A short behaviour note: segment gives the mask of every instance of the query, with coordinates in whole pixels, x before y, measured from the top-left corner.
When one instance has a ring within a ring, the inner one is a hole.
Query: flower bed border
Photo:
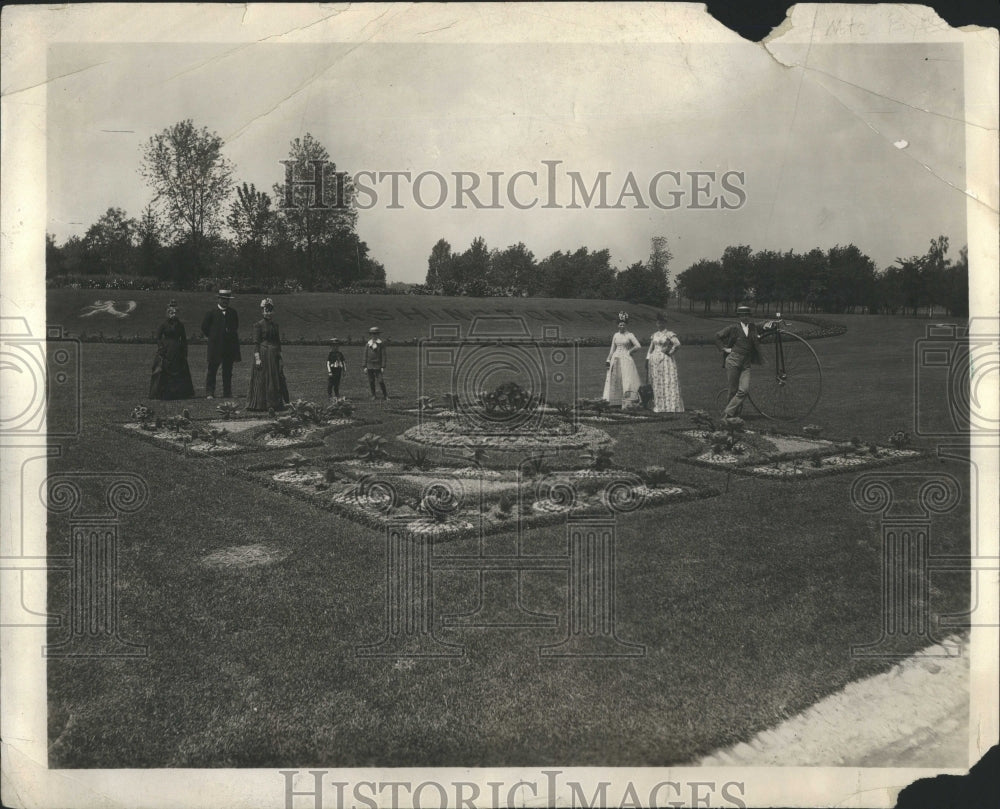
[[[265,476],[266,472],[280,468],[282,464],[262,465],[248,467],[227,467],[226,474],[238,476],[281,494],[294,497],[319,509],[381,531],[390,523],[396,524],[398,520],[373,511],[334,500],[325,492],[311,492],[290,484],[281,483]],[[509,520],[501,520],[481,514],[482,524],[474,524],[472,528],[446,530],[431,536],[420,533],[406,532],[409,536],[427,538],[433,541],[449,541],[472,535],[491,535],[521,528],[527,530],[563,523],[568,516],[596,516],[616,513],[602,503],[593,503],[569,512],[512,515]],[[668,497],[653,499],[645,502],[637,511],[648,507],[658,508],[670,504],[718,496],[720,490],[705,486],[694,486],[668,479],[661,485],[682,488],[682,493]],[[400,474],[392,473],[389,477]],[[338,462],[331,458],[330,462]]]
[[[155,446],[171,450],[183,455],[198,457],[217,458],[253,452],[272,452],[288,450],[312,448],[324,446],[324,439],[330,434],[381,422],[352,417],[352,424],[321,425],[307,438],[280,446],[265,446],[254,442],[258,437],[270,431],[270,425],[262,425],[237,433],[227,433],[225,440],[228,444],[235,445],[234,449],[222,452],[212,453],[193,449],[187,445],[179,445],[174,442],[156,437],[156,432],[129,428],[126,424],[133,424],[137,422],[127,422],[116,425],[127,434],[138,437]],[[209,423],[213,421],[233,421],[241,419],[216,417],[208,419],[190,419],[202,423]],[[257,420],[252,417],[245,420]]]

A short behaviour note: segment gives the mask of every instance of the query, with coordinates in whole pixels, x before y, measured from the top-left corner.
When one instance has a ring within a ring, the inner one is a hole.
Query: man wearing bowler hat
[[[215,396],[217,371],[222,366],[223,398],[232,398],[232,373],[233,363],[241,361],[241,357],[238,330],[239,324],[237,312],[230,305],[233,295],[230,289],[219,289],[217,306],[206,314],[201,325],[202,332],[208,341],[207,353],[206,398],[211,399]]]
[[[386,362],[386,347],[380,336],[380,329],[376,325],[369,329],[370,340],[365,344],[364,355],[364,370],[368,377],[372,400],[376,400],[376,379],[379,385],[384,399],[389,399],[383,375]]]
[[[750,305],[740,304],[736,311],[740,321],[724,328],[716,334],[715,343],[723,355],[723,366],[726,372],[729,398],[723,415],[728,419],[740,417],[750,387],[751,365],[763,365],[763,358],[759,348],[758,341],[773,325],[772,321],[766,321],[761,329],[749,319],[752,312]]]

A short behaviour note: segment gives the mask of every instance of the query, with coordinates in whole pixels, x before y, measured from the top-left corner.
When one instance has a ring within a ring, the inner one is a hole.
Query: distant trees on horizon
[[[97,277],[186,290],[224,278],[244,289],[300,288],[311,291],[386,291],[386,270],[356,233],[358,214],[351,177],[338,171],[326,148],[309,133],[290,142],[285,179],[268,193],[236,178],[237,168],[225,157],[222,137],[185,119],[152,136],[142,149],[139,171],[154,195],[136,219],[119,207],[110,207],[84,233],[57,245],[54,236],[46,233],[46,274],[49,284],[60,285],[84,277],[91,286]],[[671,253],[665,236],[653,236],[648,258],[620,270],[612,266],[610,251],[583,246],[537,258],[523,242],[491,250],[480,235],[461,253],[441,238],[432,246],[424,285],[393,285],[393,292],[444,295],[613,299],[664,307],[672,298],[685,299],[691,311],[698,303],[706,313],[718,302],[726,312],[743,299],[783,311],[914,313],[940,306],[956,317],[968,315],[968,248],[962,247],[956,261],[948,257],[949,239],[944,234],[932,240],[926,254],[901,258],[882,270],[853,243],[800,253],[754,250],[748,245],[727,246],[718,259],[701,258],[675,277],[675,290],[671,290]],[[316,179],[336,201],[334,205],[315,205]]]
[[[923,308],[942,307],[954,316],[966,316],[968,312],[968,249],[963,246],[955,263],[947,258],[949,239],[939,235],[925,255],[902,258],[880,272],[873,261],[853,244],[835,246],[825,251],[815,248],[805,253],[763,250],[755,252],[747,245],[728,246],[718,260],[702,259],[678,275],[676,282],[678,294],[687,300],[689,311],[698,302],[706,313],[718,301],[727,312],[740,301],[749,299],[770,309],[789,312],[916,314]]]
[[[637,262],[619,273],[612,267],[609,249],[593,251],[584,246],[572,251],[557,251],[539,261],[521,241],[504,249],[489,250],[483,237],[476,237],[466,251],[455,254],[446,239],[440,239],[433,247],[429,256],[426,280],[420,291],[428,294],[459,295],[482,297],[529,297],[611,299],[662,306],[670,299],[669,263],[672,258],[664,236],[652,238],[650,257],[646,262]]]
[[[73,276],[141,277],[151,284],[183,289],[192,288],[205,278],[228,278],[245,287],[269,288],[287,282],[312,290],[338,290],[357,286],[385,288],[385,269],[356,234],[357,212],[350,181],[336,180],[336,167],[325,147],[309,134],[291,141],[288,158],[295,186],[292,191],[293,207],[280,204],[287,199],[284,184],[275,184],[270,195],[245,182],[236,185],[236,168],[223,154],[224,141],[216,134],[185,119],[152,136],[142,149],[139,171],[154,195],[137,220],[118,207],[109,208],[81,237],[73,236],[58,246],[50,233],[46,238],[46,278]],[[310,205],[311,177],[320,160],[326,189],[338,195],[337,204],[321,209]]]

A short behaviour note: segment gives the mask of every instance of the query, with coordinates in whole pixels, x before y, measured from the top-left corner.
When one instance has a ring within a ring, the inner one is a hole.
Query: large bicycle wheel
[[[809,415],[818,403],[822,390],[822,372],[819,360],[811,345],[803,338],[789,331],[779,330],[763,337],[758,343],[766,365],[754,368],[749,398],[753,406],[763,415],[771,419],[787,421],[802,419]]]
[[[716,410],[719,415],[722,415],[731,398],[728,388],[723,388],[717,393],[715,401],[716,406]]]

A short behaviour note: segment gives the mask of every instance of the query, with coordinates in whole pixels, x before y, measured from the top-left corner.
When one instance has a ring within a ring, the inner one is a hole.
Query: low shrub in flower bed
[[[525,464],[522,469],[496,470],[470,466],[437,466],[419,471],[401,460],[385,458],[375,462],[354,458],[306,458],[296,453],[280,463],[262,464],[235,471],[267,487],[304,500],[320,508],[376,529],[405,522],[407,532],[442,539],[482,532],[493,533],[561,522],[567,515],[625,513],[644,507],[716,495],[714,490],[676,483],[660,468],[651,468],[639,474],[619,469],[566,469],[553,471],[540,464]]]

